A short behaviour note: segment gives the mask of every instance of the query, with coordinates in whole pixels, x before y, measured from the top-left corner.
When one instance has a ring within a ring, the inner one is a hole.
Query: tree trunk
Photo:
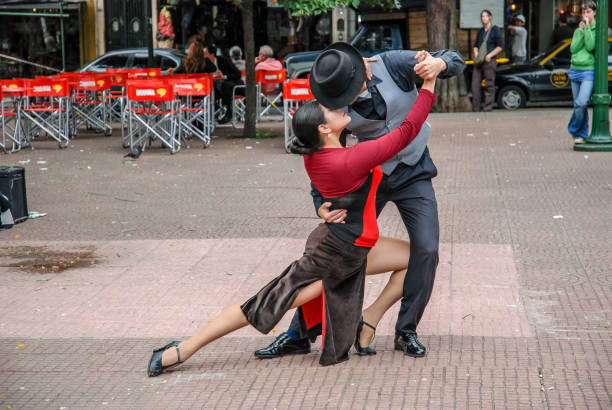
[[[430,50],[439,50],[444,49],[457,50],[457,19],[456,0],[429,0],[426,3],[428,45]],[[436,93],[437,99],[433,110],[437,112],[446,112],[471,111],[471,105],[467,93],[466,83],[463,74],[454,77],[436,82]]]
[[[253,22],[253,0],[243,0],[242,5],[243,40],[244,42],[245,52],[246,88],[246,108],[244,128],[243,133],[243,137],[248,138],[255,138],[256,134],[256,100],[257,98],[255,82],[255,68],[254,64],[255,56],[254,31]]]

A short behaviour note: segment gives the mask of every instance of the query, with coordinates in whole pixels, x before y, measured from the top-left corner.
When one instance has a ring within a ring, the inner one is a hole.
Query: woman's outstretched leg
[[[392,271],[390,278],[384,289],[374,302],[363,311],[363,320],[375,328],[388,309],[394,304],[401,299],[403,291],[403,285],[410,255],[410,246],[409,242],[397,239],[384,237],[380,237],[376,245],[368,255],[367,261],[366,274],[370,275],[384,273]],[[368,326],[363,326],[360,336],[360,345],[364,347],[368,346],[374,334],[374,330]]]
[[[178,349],[180,353],[180,359],[182,363],[189,358],[200,349],[210,343],[234,331],[249,325],[249,323],[241,308],[242,303],[237,303],[227,308],[217,316],[210,322],[201,328],[195,335],[179,344]],[[294,308],[303,304],[317,297],[321,293],[320,280],[307,286],[300,290],[291,307]],[[169,366],[178,362],[178,356],[177,349],[169,348],[162,355],[162,366]]]

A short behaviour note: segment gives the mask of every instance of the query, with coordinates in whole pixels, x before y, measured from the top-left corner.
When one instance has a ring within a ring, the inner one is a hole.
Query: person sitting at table
[[[204,50],[205,56],[216,68],[215,77],[222,77],[223,79],[215,82],[215,87],[216,91],[220,92],[222,102],[225,106],[227,108],[224,116],[219,121],[219,123],[225,123],[229,122],[232,116],[232,108],[233,88],[237,85],[242,85],[244,84],[241,78],[241,73],[227,56],[217,56],[217,47],[211,44],[206,46]]]
[[[255,71],[263,70],[268,71],[273,71],[282,70],[282,65],[279,61],[274,58],[274,52],[272,48],[268,45],[264,45],[260,47],[258,55],[255,59]],[[278,84],[261,84],[261,90],[263,94],[268,94],[278,88]]]
[[[167,72],[171,74],[194,73],[213,73],[218,70],[215,65],[210,60],[205,57],[204,46],[200,41],[193,41],[189,47],[187,57],[183,59],[181,65],[177,68],[170,68]]]

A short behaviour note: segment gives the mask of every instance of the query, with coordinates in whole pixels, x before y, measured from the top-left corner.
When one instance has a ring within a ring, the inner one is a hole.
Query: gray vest
[[[386,103],[387,113],[386,120],[368,120],[350,108],[346,111],[352,119],[348,127],[357,138],[359,142],[378,138],[396,128],[401,124],[414,104],[418,95],[416,87],[411,91],[405,92],[400,89],[392,78],[382,60],[379,56],[377,61],[369,63],[371,68],[372,74],[382,80],[376,87]],[[391,174],[399,162],[412,166],[418,162],[426,147],[429,137],[431,126],[425,122],[416,138],[405,148],[389,160],[382,164],[382,171],[387,175]]]

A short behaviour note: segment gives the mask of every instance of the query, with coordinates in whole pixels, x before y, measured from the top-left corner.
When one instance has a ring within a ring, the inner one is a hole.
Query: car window
[[[135,68],[146,68],[161,67],[161,57],[158,55],[154,55],[153,58],[153,65],[149,67],[148,59],[148,55],[146,54],[136,54],[133,61],[132,66]]]
[[[166,71],[171,68],[176,68],[177,66],[176,62],[170,58],[169,58],[165,56],[161,56],[161,67],[162,71]]]
[[[382,25],[378,26],[374,26],[368,27],[368,30],[355,41],[354,46],[365,55],[371,55],[376,54],[393,49],[392,30],[388,25]]]
[[[102,59],[97,63],[96,62],[95,67],[102,68],[122,68],[127,67],[128,55],[122,54],[115,55],[111,55],[106,57]]]

